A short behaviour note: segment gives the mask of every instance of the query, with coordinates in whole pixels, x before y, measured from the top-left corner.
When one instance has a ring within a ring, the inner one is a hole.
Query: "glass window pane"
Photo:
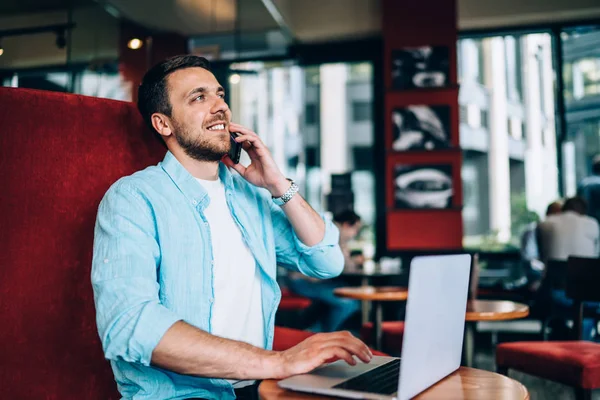
[[[463,156],[462,176],[463,182],[463,196],[464,246],[490,251],[518,249],[520,236],[530,222],[543,216],[546,206],[558,197],[558,169],[557,165],[551,35],[546,32],[523,35],[509,35],[459,39],[461,74],[461,84],[459,98],[460,120],[460,139]]]
[[[373,148],[373,100],[372,65],[368,63],[343,63],[301,67],[289,62],[248,62],[231,64],[230,69],[239,76],[230,87],[230,107],[233,113],[233,119],[244,125],[255,123],[255,130],[266,143],[284,174],[298,183],[305,198],[317,211],[334,213],[350,206],[362,217],[364,227],[358,239],[351,246],[374,249],[375,191]],[[350,188],[331,189],[331,175],[350,174]],[[242,163],[249,163],[248,159],[242,158]]]
[[[561,147],[562,155],[562,183],[565,195],[572,196],[579,192],[587,200],[589,214],[600,220],[600,199],[590,197],[589,191],[581,189],[588,186],[594,174],[592,167],[594,160],[600,153],[600,26],[581,26],[561,31],[563,54],[563,67],[566,134]]]

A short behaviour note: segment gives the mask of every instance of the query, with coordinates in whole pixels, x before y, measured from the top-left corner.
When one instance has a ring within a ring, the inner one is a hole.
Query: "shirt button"
[[[214,301],[214,298],[210,298],[209,301],[211,303],[215,302]]]
[[[106,264],[109,262],[109,259],[106,258],[102,261]]]
[[[206,222],[203,224],[208,227],[210,225],[208,224],[210,223]]]
[[[193,200],[192,203],[193,205],[197,205],[199,203],[195,200]]]

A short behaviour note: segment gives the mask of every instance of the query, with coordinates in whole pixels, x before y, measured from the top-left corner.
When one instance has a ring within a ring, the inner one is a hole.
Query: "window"
[[[371,63],[341,63],[302,67],[289,62],[249,62],[230,64],[230,70],[238,73],[241,80],[230,88],[230,106],[234,120],[246,126],[256,120],[257,129],[284,174],[297,182],[303,195],[317,212],[329,212],[341,202],[333,200],[340,199],[344,202],[353,197],[353,209],[360,215],[365,227],[357,241],[350,245],[365,249],[372,249],[374,245],[375,197],[375,179],[374,174],[372,104],[373,90]],[[331,175],[350,173],[352,196],[347,193],[331,193]],[[327,119],[320,118],[322,113],[327,115]]]
[[[505,65],[507,88],[508,98],[513,101],[521,102],[523,98],[522,93],[521,70],[523,65],[521,59],[521,53],[520,38],[513,36],[504,36],[505,56]]]
[[[357,122],[372,121],[372,106],[370,102],[360,101],[352,101],[352,121]]]
[[[585,177],[591,175],[591,167],[593,158],[600,153],[600,26],[580,26],[566,30],[561,33],[561,38],[563,46],[563,60],[564,94],[566,113],[565,117],[567,130],[565,140],[561,145],[563,162],[563,186],[565,195],[570,196],[576,194],[577,185]]]
[[[73,70],[66,70],[66,68],[59,68],[37,69],[29,71],[25,70],[0,76],[0,83],[7,86],[80,94],[96,97],[107,98],[127,101],[131,99],[131,90],[130,85],[126,84],[119,73],[117,63],[108,63],[87,68],[83,67]]]
[[[463,218],[465,235],[464,242],[465,247],[489,251],[499,251],[518,248],[521,233],[533,219],[544,214],[546,206],[558,197],[558,176],[547,173],[558,169],[555,141],[544,141],[544,135],[555,138],[554,124],[547,123],[547,115],[554,115],[554,92],[553,83],[546,71],[552,71],[552,36],[546,32],[522,35],[507,35],[460,39],[461,91],[459,98],[461,119],[461,147],[463,151]],[[532,132],[527,132],[525,128],[529,125],[539,128]]]
[[[305,108],[305,123],[308,125],[317,125],[318,123],[319,116],[319,112],[318,108],[316,104],[307,104]]]

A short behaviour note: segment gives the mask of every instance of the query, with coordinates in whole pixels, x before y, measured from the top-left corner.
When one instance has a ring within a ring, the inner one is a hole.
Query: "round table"
[[[374,337],[374,346],[376,350],[381,350],[382,346],[382,334],[381,329],[383,316],[382,307],[382,302],[387,301],[405,301],[408,296],[408,289],[403,287],[381,287],[364,286],[360,287],[347,287],[339,288],[334,290],[334,295],[341,297],[366,301],[370,301],[374,304],[375,310],[375,320],[373,321]]]
[[[361,278],[361,286],[377,286],[373,284],[373,279],[382,278],[386,278],[402,276],[404,272],[400,269],[394,270],[387,270],[383,271],[379,269],[367,270],[362,269],[348,270],[344,270],[340,276],[348,280]],[[366,300],[362,300],[361,303],[362,323],[364,324],[369,321],[370,309],[370,302]]]
[[[464,364],[468,366],[473,366],[474,350],[475,322],[482,321],[498,321],[518,319],[527,317],[529,314],[529,308],[527,305],[510,301],[500,300],[469,300],[467,304],[467,309],[465,317],[466,324],[465,326],[464,349]]]
[[[519,382],[505,376],[492,372],[472,368],[460,367],[458,370],[414,398],[420,400],[488,400],[504,399],[517,400],[529,400],[528,390]],[[266,380],[261,383],[258,390],[260,398],[264,400],[286,399],[295,400],[307,400],[326,397],[285,390],[279,387],[276,380]]]
[[[529,314],[529,308],[527,305],[510,301],[498,300],[470,300],[467,304],[466,321],[496,321],[517,319],[527,317]]]

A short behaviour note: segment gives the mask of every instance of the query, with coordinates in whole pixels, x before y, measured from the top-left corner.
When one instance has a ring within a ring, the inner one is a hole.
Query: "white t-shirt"
[[[574,256],[589,257],[593,258],[598,257],[599,253],[600,230],[597,221],[590,217],[578,214],[572,211],[567,211],[559,214],[549,216],[546,220],[540,223],[538,228],[543,252],[542,256],[544,260],[561,260],[566,261],[569,256]]]
[[[214,262],[214,300],[211,318],[211,334],[221,337],[248,343],[257,347],[264,348],[264,326],[262,308],[261,283],[260,270],[257,266],[254,258],[244,241],[240,230],[233,218],[226,201],[225,189],[221,180],[211,181],[196,179],[208,193],[210,203],[204,212],[210,228]]]

